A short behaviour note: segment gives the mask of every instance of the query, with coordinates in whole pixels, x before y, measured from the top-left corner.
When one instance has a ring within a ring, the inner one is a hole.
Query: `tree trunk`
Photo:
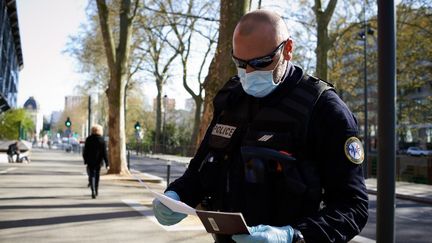
[[[194,100],[195,100],[196,110],[195,108],[194,124],[192,132],[191,141],[191,145],[192,145],[189,151],[190,154],[193,154],[196,150],[196,143],[193,143],[196,141],[199,134],[199,132],[201,121],[201,116],[203,100],[201,97],[202,96],[196,96]]]
[[[328,80],[328,63],[327,65],[328,52],[331,47],[330,38],[328,32],[328,25],[333,14],[338,0],[330,0],[326,9],[323,11],[322,6],[321,0],[315,0],[314,12],[316,16],[317,26],[317,36],[316,59],[316,76],[324,80]]]
[[[202,139],[213,116],[213,108],[212,101],[218,91],[228,80],[232,76],[236,74],[236,68],[231,58],[232,42],[232,36],[238,20],[248,11],[250,1],[246,0],[230,1],[232,0],[221,0],[220,7],[220,21],[218,43],[215,55],[210,65],[208,74],[204,83],[205,93],[204,106],[204,110],[199,132],[199,136],[197,137],[196,144],[199,144]]]
[[[124,85],[120,77],[110,79],[110,87],[107,93],[109,108],[109,120],[108,124],[109,128],[108,132],[109,138],[109,156],[110,168],[108,173],[113,174],[125,174],[129,173],[126,162],[125,132],[124,125],[125,114],[124,109]]]
[[[162,117],[162,83],[157,83],[157,89],[156,108],[156,124],[154,141],[154,145],[153,152],[158,153],[160,152],[161,144]]]
[[[327,26],[323,26],[323,23],[322,25],[318,19],[317,30],[317,34],[318,32],[317,38],[316,59],[316,76],[324,80],[327,80],[328,76],[327,69],[327,56],[329,48],[328,45],[328,33]]]
[[[98,14],[108,65],[110,76],[109,85],[107,91],[109,118],[108,122],[109,148],[109,154],[108,154],[110,165],[109,174],[129,174],[126,162],[126,149],[124,96],[127,77],[129,66],[128,67],[131,41],[132,27],[132,21],[134,16],[130,16],[131,12],[131,0],[122,0],[121,5],[118,45],[115,49],[115,44],[110,25],[109,17],[109,10],[105,0],[97,0]],[[135,7],[134,14],[138,5],[138,0],[134,2]]]

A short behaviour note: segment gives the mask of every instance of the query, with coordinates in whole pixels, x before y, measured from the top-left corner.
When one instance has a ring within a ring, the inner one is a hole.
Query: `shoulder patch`
[[[361,164],[364,160],[364,151],[363,146],[360,140],[356,137],[351,137],[346,140],[344,147],[345,154],[346,156],[352,163],[357,164]]]

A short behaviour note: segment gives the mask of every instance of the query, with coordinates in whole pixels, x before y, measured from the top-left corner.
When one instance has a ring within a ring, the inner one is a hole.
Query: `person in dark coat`
[[[19,162],[20,158],[19,159],[20,151],[18,145],[18,141],[15,141],[15,142],[9,145],[8,148],[7,152],[8,158],[9,163],[13,163],[13,156],[16,155],[16,162]]]
[[[109,164],[107,156],[106,144],[102,136],[103,132],[102,126],[98,125],[94,125],[91,129],[91,135],[86,139],[83,153],[84,163],[87,167],[88,178],[92,193],[93,200],[98,194],[98,189],[100,173],[101,166],[102,166],[104,160],[106,168],[108,168]]]

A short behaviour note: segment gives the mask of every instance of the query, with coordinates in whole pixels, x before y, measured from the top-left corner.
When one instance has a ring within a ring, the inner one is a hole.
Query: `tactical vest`
[[[216,102],[223,100],[215,105],[216,122],[211,131],[209,142],[210,152],[199,168],[202,183],[205,189],[214,200],[212,210],[233,211],[241,211],[248,225],[267,224],[275,226],[281,226],[293,223],[300,218],[318,211],[321,200],[321,189],[317,161],[308,160],[306,144],[309,121],[316,103],[323,92],[334,88],[330,84],[313,77],[305,75],[294,88],[287,93],[264,104],[260,104],[258,100],[244,93],[238,80],[232,79],[228,85],[229,92],[223,91],[215,98]],[[259,182],[246,180],[247,166],[247,161],[243,161],[240,150],[243,146],[268,148],[294,155],[296,161],[280,164],[271,161],[265,165],[267,169],[265,180]]]

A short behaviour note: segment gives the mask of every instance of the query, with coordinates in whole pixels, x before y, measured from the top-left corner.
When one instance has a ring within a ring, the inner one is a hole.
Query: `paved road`
[[[396,242],[405,243],[405,242],[428,243],[432,243],[432,206],[411,201],[396,199],[395,222],[395,234]],[[376,195],[369,195],[370,202],[369,209],[369,220],[361,235],[372,239],[376,239]]]
[[[130,168],[139,171],[151,174],[163,178],[166,184],[167,178],[167,161],[139,156],[133,155],[131,153],[130,160]],[[183,174],[187,168],[187,164],[184,163],[172,162],[170,164],[170,181],[172,182]]]

